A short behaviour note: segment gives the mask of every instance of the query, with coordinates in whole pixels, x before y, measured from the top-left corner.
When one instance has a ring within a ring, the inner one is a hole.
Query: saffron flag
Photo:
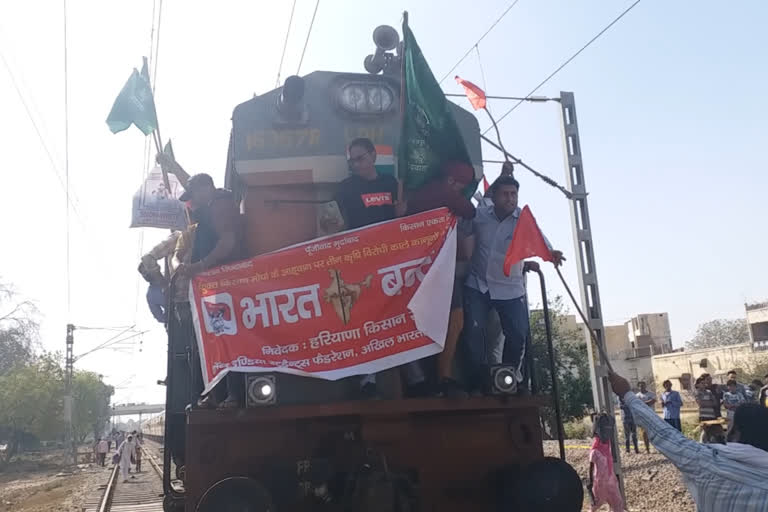
[[[506,254],[504,262],[504,272],[506,276],[510,276],[511,267],[522,259],[533,256],[537,256],[546,261],[553,261],[551,251],[532,214],[527,204],[522,210],[514,231],[512,240]]]
[[[148,70],[147,58],[144,56],[142,71],[138,72],[135,68],[116,99],[106,121],[110,130],[115,133],[125,130],[133,124],[147,136],[156,129],[158,124],[155,106]]]
[[[484,188],[483,193],[486,194],[489,188],[489,184],[484,174],[483,177],[483,186]]]
[[[483,109],[486,108],[486,97],[485,92],[476,85],[456,75],[455,79],[457,83],[463,86],[466,95],[475,110]]]

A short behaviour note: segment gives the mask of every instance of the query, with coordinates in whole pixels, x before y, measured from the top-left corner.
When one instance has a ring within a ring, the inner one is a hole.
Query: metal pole
[[[565,462],[565,451],[563,425],[560,405],[557,373],[556,368],[550,318],[544,276],[541,270],[537,270],[540,280],[542,302],[546,336],[547,340],[548,356],[549,363],[552,382],[552,390],[559,448],[560,450],[560,458]]]
[[[66,343],[65,376],[65,387],[64,412],[66,425],[65,436],[65,464],[69,463],[76,464],[76,446],[74,442],[73,423],[73,389],[72,391],[74,357],[73,352],[74,332],[75,328],[73,324],[67,324]]]
[[[607,378],[608,370],[608,361],[603,356],[605,350],[594,351],[589,328],[593,331],[599,348],[604,348],[604,329],[596,269],[588,205],[574,95],[572,92],[560,92],[560,101],[567,187],[572,195],[570,207],[578,275],[581,294],[582,309],[588,318],[589,325],[585,325],[585,331],[595,412],[604,411],[614,418],[614,406],[613,395]],[[623,496],[625,495],[618,446],[616,428],[611,442],[615,470]]]

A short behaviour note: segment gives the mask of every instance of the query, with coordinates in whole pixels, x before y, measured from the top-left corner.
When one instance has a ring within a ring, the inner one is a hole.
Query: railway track
[[[143,446],[144,450],[142,460],[144,467],[142,473],[131,472],[132,478],[125,482],[120,481],[120,475],[119,464],[110,470],[108,481],[105,486],[86,503],[83,512],[163,512],[163,493],[162,484],[163,472],[157,458],[153,452],[157,449],[156,443],[147,441]]]

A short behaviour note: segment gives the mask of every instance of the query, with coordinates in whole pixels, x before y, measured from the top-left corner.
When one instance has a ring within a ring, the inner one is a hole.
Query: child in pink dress
[[[617,478],[614,472],[610,441],[613,434],[615,420],[604,412],[595,417],[593,424],[593,432],[594,440],[589,454],[590,468],[590,483],[589,488],[592,501],[592,512],[598,509],[604,504],[608,504],[611,512],[623,512],[624,508]]]

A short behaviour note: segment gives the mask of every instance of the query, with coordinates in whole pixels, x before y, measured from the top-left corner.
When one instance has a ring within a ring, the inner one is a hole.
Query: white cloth
[[[129,477],[129,473],[131,461],[131,456],[135,457],[136,442],[132,439],[130,440],[126,439],[119,447],[118,452],[120,455],[120,469],[123,480],[127,480]]]
[[[102,454],[106,454],[108,451],[108,444],[106,440],[102,440],[98,442],[97,449],[97,453]]]

